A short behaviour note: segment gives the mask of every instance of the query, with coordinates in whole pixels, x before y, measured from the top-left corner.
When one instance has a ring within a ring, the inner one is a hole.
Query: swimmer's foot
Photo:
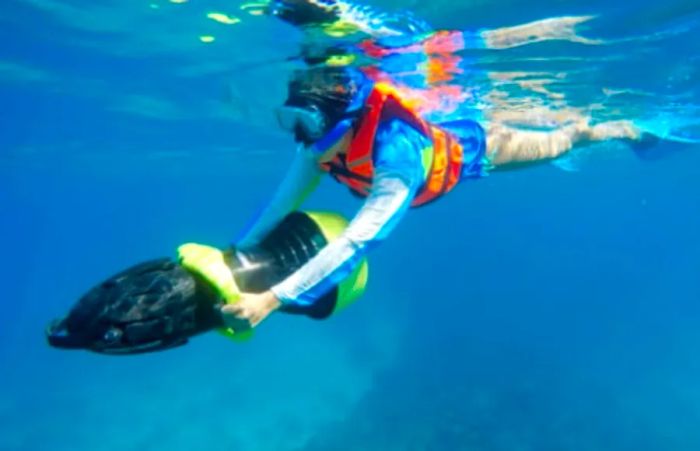
[[[640,139],[631,142],[630,145],[635,154],[640,158],[647,159],[650,155],[658,146],[661,140],[658,136],[644,131],[641,135]]]
[[[618,121],[610,121],[604,122],[591,126],[588,132],[589,139],[593,141],[603,141],[613,139],[619,139],[628,140],[632,142],[637,142],[641,141],[644,135],[641,129],[636,126],[633,122],[626,120],[620,120]]]
[[[637,157],[644,159],[650,159],[659,158],[658,146],[661,140],[658,136],[642,129],[630,121],[624,120],[599,123],[590,128],[590,140],[601,141],[611,139],[620,139],[626,141]]]

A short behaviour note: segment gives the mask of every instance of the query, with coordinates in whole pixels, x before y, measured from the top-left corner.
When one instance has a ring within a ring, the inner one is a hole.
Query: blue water
[[[371,254],[371,284],[362,301],[324,323],[278,314],[261,325],[255,340],[239,345],[211,333],[169,352],[119,358],[50,349],[44,342],[43,327],[98,281],[138,261],[173,253],[177,245],[188,240],[226,246],[269,195],[292,156],[293,142],[273,125],[271,109],[283,96],[287,65],[250,65],[291,55],[299,39],[285,26],[238,11],[239,2],[210,1],[182,3],[65,0],[5,0],[0,7],[0,249],[0,281],[0,449],[33,451],[194,450],[695,450],[700,449],[700,239],[700,154],[697,146],[663,143],[664,159],[639,160],[621,143],[596,145],[575,173],[549,165],[499,174],[462,186],[439,203],[411,212],[385,244]],[[544,43],[487,56],[482,68],[569,74],[558,86],[572,104],[602,103],[601,117],[665,118],[686,135],[696,132],[700,97],[698,2],[638,2],[633,11],[625,2],[485,1],[464,3],[386,0],[372,4],[386,9],[409,8],[437,28],[493,28],[561,15],[598,14],[585,33],[612,42],[604,46]],[[329,181],[310,199],[309,207],[353,214],[359,202]],[[241,23],[227,26],[205,19],[211,9],[241,16]],[[216,36],[211,44],[200,43],[199,35]],[[621,94],[602,94],[605,87]]]

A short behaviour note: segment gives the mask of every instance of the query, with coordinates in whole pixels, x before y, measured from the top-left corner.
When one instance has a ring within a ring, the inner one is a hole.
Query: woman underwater
[[[225,324],[237,332],[252,328],[279,308],[313,309],[314,303],[353,271],[368,251],[388,236],[411,207],[418,207],[439,199],[463,181],[482,177],[491,172],[553,160],[580,146],[596,141],[619,139],[635,142],[642,139],[643,133],[630,121],[610,121],[592,125],[589,118],[574,109],[536,111],[535,117],[553,117],[561,126],[552,130],[521,130],[507,125],[516,117],[526,122],[534,113],[501,112],[475,119],[442,120],[438,123],[425,121],[420,96],[376,65],[366,68],[335,63],[340,59],[358,55],[380,57],[417,53],[429,47],[447,53],[471,46],[500,48],[549,39],[581,40],[571,30],[583,19],[567,18],[536,22],[519,27],[474,33],[422,31],[417,22],[405,21],[402,30],[366,19],[371,16],[366,10],[335,1],[307,0],[271,1],[266,12],[296,26],[313,28],[335,37],[348,35],[332,31],[353,29],[371,37],[363,41],[333,43],[321,51],[306,49],[302,57],[310,67],[296,71],[289,84],[287,101],[277,111],[279,126],[293,134],[299,146],[293,164],[270,202],[238,244],[240,248],[254,245],[290,212],[298,208],[326,173],[364,199],[362,206],[343,233],[293,274],[263,293],[242,293],[238,302],[222,308]]]

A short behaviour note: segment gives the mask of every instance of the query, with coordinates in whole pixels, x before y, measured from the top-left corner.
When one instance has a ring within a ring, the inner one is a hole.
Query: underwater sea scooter
[[[188,244],[179,247],[179,263],[166,257],[138,264],[107,279],[82,296],[66,317],[51,322],[45,331],[48,343],[55,348],[68,349],[82,349],[105,354],[132,354],[164,350],[185,344],[191,336],[217,329],[234,339],[249,338],[253,331],[238,333],[225,327],[219,309],[225,302],[235,302],[238,292],[263,292],[290,275],[319,252],[326,244],[341,234],[348,222],[340,216],[329,213],[295,212],[289,215],[255,247],[243,250],[233,247],[222,251],[207,246]],[[368,265],[365,259],[355,271],[312,306],[307,308],[284,306],[279,311],[322,319],[343,308],[362,295],[367,281]],[[187,261],[198,254],[206,259],[222,259],[230,273],[214,274],[200,271]],[[213,278],[223,279],[229,283],[225,293],[214,287]]]

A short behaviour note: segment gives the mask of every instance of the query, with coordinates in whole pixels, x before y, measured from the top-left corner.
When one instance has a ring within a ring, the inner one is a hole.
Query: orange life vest
[[[423,185],[412,202],[412,206],[421,206],[436,199],[456,186],[460,179],[463,162],[463,150],[457,138],[448,132],[421,119],[401,97],[391,85],[384,83],[376,83],[365,102],[363,113],[345,152],[339,152],[330,162],[321,164],[322,169],[330,173],[335,179],[349,187],[353,192],[361,196],[367,196],[371,190],[374,171],[373,161],[375,138],[379,125],[385,121],[398,118],[403,120],[430,140],[432,144],[432,162]]]

